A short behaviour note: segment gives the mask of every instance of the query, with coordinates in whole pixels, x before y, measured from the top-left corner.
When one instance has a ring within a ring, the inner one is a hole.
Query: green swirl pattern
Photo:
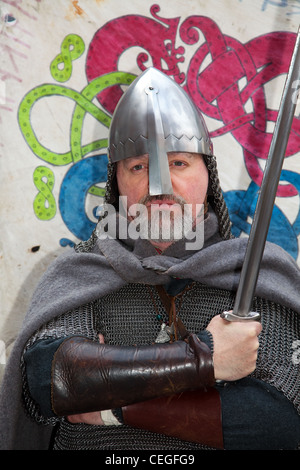
[[[52,170],[44,166],[40,166],[35,169],[33,176],[33,180],[36,187],[39,191],[35,198],[33,203],[34,211],[37,217],[41,220],[50,220],[55,216],[56,212],[56,202],[54,197],[52,193],[54,186],[54,174]]]
[[[28,92],[24,97],[20,104],[18,111],[18,120],[21,131],[27,143],[35,155],[45,161],[53,165],[66,165],[78,161],[90,152],[107,147],[107,139],[100,139],[83,146],[81,144],[84,116],[88,113],[108,128],[111,121],[111,117],[94,104],[92,101],[101,91],[110,86],[117,85],[129,85],[137,76],[128,73],[118,72],[112,72],[112,73],[96,78],[85,87],[81,93],[62,85],[50,84],[41,85]],[[58,96],[63,96],[72,100],[76,103],[73,114],[71,123],[70,142],[70,150],[64,153],[59,153],[53,152],[41,144],[38,140],[34,132],[30,119],[31,112],[34,105],[41,97]]]
[[[84,43],[80,36],[73,34],[69,34],[63,41],[61,45],[61,53],[56,56],[50,64],[50,68],[51,74],[54,79],[59,82],[65,82],[71,78],[72,72],[72,62],[78,58],[84,53],[85,47]]]
[[[81,145],[84,120],[87,113],[91,115],[99,122],[108,128],[112,118],[91,101],[106,88],[115,85],[129,85],[136,77],[135,75],[123,72],[114,72],[97,78],[92,81],[80,92],[64,86],[55,84],[43,84],[33,89],[26,94],[20,104],[18,111],[18,120],[21,131],[28,145],[36,156],[49,164],[57,166],[67,165],[71,163],[75,163],[90,153],[107,148],[107,139],[102,139],[96,140],[86,145]],[[75,106],[71,121],[70,136],[70,150],[64,153],[57,153],[52,151],[41,144],[35,134],[30,118],[32,109],[38,100],[50,96],[62,96],[74,101]],[[54,216],[56,211],[56,204],[52,192],[54,182],[53,173],[49,169],[47,174],[43,173],[48,167],[38,167],[34,173],[34,181],[39,191],[34,202],[34,210],[38,218],[44,220],[48,220]],[[105,193],[104,189],[94,185],[88,191],[94,195],[103,197]],[[47,183],[41,178],[47,179]]]

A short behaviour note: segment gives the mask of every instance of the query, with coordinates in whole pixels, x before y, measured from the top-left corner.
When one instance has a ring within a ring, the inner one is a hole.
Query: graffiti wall
[[[153,65],[171,77],[188,92],[205,117],[212,139],[217,158],[221,181],[236,236],[248,236],[282,94],[300,20],[300,0],[209,0],[159,0],[132,0],[127,2],[116,0],[0,0],[0,148],[1,180],[1,277],[0,362],[3,368],[11,346],[19,329],[35,286],[49,263],[79,240],[87,239],[96,223],[96,210],[103,198],[106,178],[107,136],[112,114],[118,101],[132,80],[149,66]],[[297,104],[268,238],[284,248],[299,263],[300,110]]]

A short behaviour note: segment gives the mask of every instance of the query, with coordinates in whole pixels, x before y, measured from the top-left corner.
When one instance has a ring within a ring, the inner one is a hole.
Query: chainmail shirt
[[[160,329],[160,323],[157,318],[158,313],[166,320],[166,313],[154,286],[139,284],[129,284],[117,291],[80,308],[66,313],[50,322],[42,328],[32,337],[28,346],[38,339],[51,337],[56,338],[74,334],[80,334],[97,341],[97,334],[102,333],[107,344],[119,345],[148,344],[153,343]],[[260,346],[256,370],[252,376],[267,382],[283,392],[300,412],[299,383],[299,365],[292,360],[292,343],[299,338],[300,324],[299,315],[287,308],[260,298],[255,298],[253,302],[253,310],[261,312],[263,331],[260,337]],[[92,450],[99,449],[112,450],[199,449],[204,448],[196,444],[132,428],[128,426],[92,426],[84,424],[73,425],[62,419],[59,426],[53,449],[83,449]],[[211,288],[195,281],[176,298],[177,312],[189,332],[198,332],[205,329],[211,318],[233,307],[234,294],[226,290]],[[49,419],[45,421],[39,413],[38,408],[32,401],[25,389],[26,408],[37,421],[55,424],[56,419]]]

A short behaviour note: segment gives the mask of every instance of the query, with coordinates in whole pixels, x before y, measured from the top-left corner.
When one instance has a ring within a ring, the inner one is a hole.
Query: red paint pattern
[[[251,179],[260,186],[263,174],[258,160],[267,158],[273,133],[267,131],[267,121],[276,122],[278,110],[270,110],[267,105],[264,86],[273,79],[288,72],[290,61],[294,46],[296,34],[287,32],[271,32],[255,38],[244,44],[229,36],[224,35],[216,23],[210,18],[196,15],[189,17],[179,26],[180,17],[168,19],[158,17],[159,5],[153,5],[150,11],[153,18],[136,15],[129,15],[114,19],[99,29],[92,40],[87,54],[86,73],[89,81],[104,74],[118,70],[118,61],[125,50],[135,46],[143,47],[144,52],[137,55],[137,65],[142,72],[146,67],[145,63],[150,59],[154,67],[173,77],[177,83],[182,84],[202,113],[223,123],[219,129],[210,134],[214,137],[230,132],[243,148],[245,164]],[[101,104],[108,112],[112,113],[123,92],[120,87],[115,86],[102,92],[98,97]],[[287,157],[300,151],[300,119],[295,117],[286,153]],[[177,33],[186,45],[196,45],[199,41],[199,46],[186,68],[186,74],[181,72],[178,64],[184,61],[185,47],[175,47]],[[299,193],[292,184],[280,184],[276,195],[287,198]],[[247,112],[244,107],[251,98],[252,112]],[[201,39],[200,32],[206,40]]]

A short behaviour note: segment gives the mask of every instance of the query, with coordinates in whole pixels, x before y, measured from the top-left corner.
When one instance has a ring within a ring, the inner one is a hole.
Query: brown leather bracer
[[[206,390],[201,390],[189,391],[167,397],[162,397],[144,402],[127,406],[122,409],[124,422],[126,424],[138,428],[174,437],[191,442],[195,442],[214,449],[224,449],[223,439],[222,420],[221,403],[218,391],[214,388],[210,388]]]
[[[64,416],[121,407],[154,398],[171,395],[188,390],[205,389],[211,386],[215,383],[212,356],[209,347],[198,339],[196,335],[190,334],[185,341],[177,341],[171,344],[156,344],[148,346],[113,346],[97,343],[83,337],[76,337],[67,338],[59,347],[54,356],[52,367],[52,380],[51,399],[53,412],[59,416]]]

